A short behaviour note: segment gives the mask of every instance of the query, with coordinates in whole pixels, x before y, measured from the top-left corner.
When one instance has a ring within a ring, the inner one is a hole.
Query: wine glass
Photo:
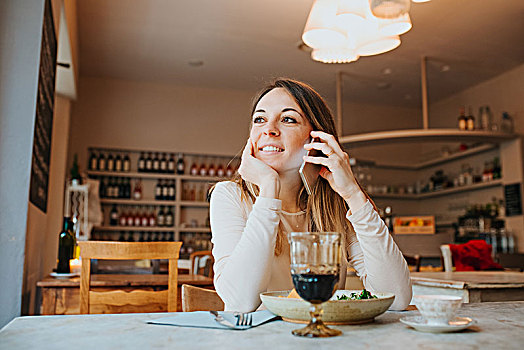
[[[340,330],[328,328],[322,321],[322,303],[328,301],[332,296],[339,278],[341,254],[341,233],[329,232],[290,232],[288,236],[290,247],[291,272],[294,286],[300,297],[311,304],[310,313],[311,319],[308,325],[304,328],[293,330],[292,334],[297,336],[318,337],[328,337],[340,335]]]

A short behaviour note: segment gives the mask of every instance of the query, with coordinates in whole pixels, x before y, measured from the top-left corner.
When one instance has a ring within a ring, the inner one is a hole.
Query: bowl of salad
[[[331,299],[323,304],[323,313],[322,320],[327,324],[335,325],[348,324],[359,324],[371,322],[378,316],[385,312],[390,307],[393,302],[395,297],[393,293],[370,292],[365,290],[337,290]],[[260,297],[265,307],[274,314],[281,316],[284,321],[299,323],[308,323],[310,319],[309,308],[310,310],[310,304],[300,298],[296,292],[287,290],[288,291],[277,291],[261,293]]]

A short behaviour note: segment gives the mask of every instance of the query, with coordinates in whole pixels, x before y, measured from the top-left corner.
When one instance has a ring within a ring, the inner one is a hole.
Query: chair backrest
[[[419,272],[420,270],[421,261],[421,257],[419,254],[415,254],[417,255],[411,256],[404,255],[404,257],[406,261],[409,266],[413,266],[413,270],[416,272]]]
[[[224,310],[224,303],[218,295],[215,290],[206,289],[185,284],[183,284],[181,289],[182,299],[182,311],[186,312],[199,311],[220,311]]]
[[[452,255],[450,247],[448,244],[444,244],[446,245],[441,245],[440,248],[442,256],[444,271],[449,272],[447,271],[451,272],[453,270],[453,266]]]
[[[82,264],[80,284],[80,314],[86,314],[90,313],[90,304],[98,304],[118,306],[127,305],[167,304],[167,312],[175,312],[177,307],[177,284],[178,274],[177,261],[179,256],[179,252],[182,242],[118,242],[96,241],[84,241],[78,242],[80,249],[80,256],[82,260]],[[121,290],[116,291],[96,292],[90,290],[91,274],[91,259],[128,260],[153,259],[169,259],[168,289],[161,291],[153,291],[135,290],[128,292]]]
[[[214,259],[211,251],[207,250],[208,251],[197,251],[190,254],[190,266],[191,264],[190,274],[197,275],[204,275],[213,278],[214,274],[213,269]]]

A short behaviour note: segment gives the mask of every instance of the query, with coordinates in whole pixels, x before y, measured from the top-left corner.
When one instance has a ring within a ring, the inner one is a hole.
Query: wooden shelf
[[[462,131],[455,129],[409,129],[405,130],[398,130],[377,132],[344,136],[340,137],[339,142],[343,145],[354,147],[369,146],[374,145],[389,144],[393,142],[466,142],[470,143],[474,142],[491,143],[497,144],[506,141],[516,138],[518,135],[498,132],[476,131]]]
[[[185,227],[183,228],[179,228],[178,231],[181,232],[186,232],[203,233],[211,233],[211,228],[207,227]]]
[[[176,203],[184,207],[208,207],[210,206],[209,202],[201,201],[183,201],[185,200]]]
[[[442,196],[457,193],[478,190],[493,187],[502,186],[503,182],[502,179],[500,179],[487,182],[479,183],[472,185],[467,186],[455,187],[438,191],[429,192],[418,194],[396,194],[392,193],[380,194],[370,194],[371,198],[384,199],[396,199],[403,200],[424,199]]]
[[[224,177],[206,176],[182,175],[175,174],[155,173],[129,172],[120,172],[98,171],[93,171],[89,170],[86,174],[93,176],[118,177],[140,178],[149,179],[171,179],[175,180],[177,179],[195,181],[205,181],[216,182],[226,180],[228,179]]]
[[[96,231],[134,231],[157,232],[175,232],[176,230],[175,226],[171,227],[151,227],[131,226],[96,226],[94,227]]]
[[[488,151],[497,148],[497,146],[492,144],[484,144],[462,151],[451,154],[447,156],[444,156],[428,160],[420,163],[412,164],[371,164],[370,166],[377,168],[391,169],[404,170],[412,170],[414,171],[445,163]]]
[[[147,199],[143,200],[123,199],[117,199],[103,198],[105,199],[100,199],[100,202],[104,204],[113,204],[136,205],[160,205],[158,206],[165,205],[179,205],[180,203],[176,201],[161,200]]]

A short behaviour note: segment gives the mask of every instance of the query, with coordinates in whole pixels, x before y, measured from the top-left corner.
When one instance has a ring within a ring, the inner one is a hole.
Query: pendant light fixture
[[[315,0],[307,20],[302,37],[302,41],[314,50],[311,53],[311,59],[325,63],[347,63],[355,61],[361,56],[377,55],[394,49],[399,46],[401,42],[399,36],[409,31],[412,27],[409,14],[410,0]]]

